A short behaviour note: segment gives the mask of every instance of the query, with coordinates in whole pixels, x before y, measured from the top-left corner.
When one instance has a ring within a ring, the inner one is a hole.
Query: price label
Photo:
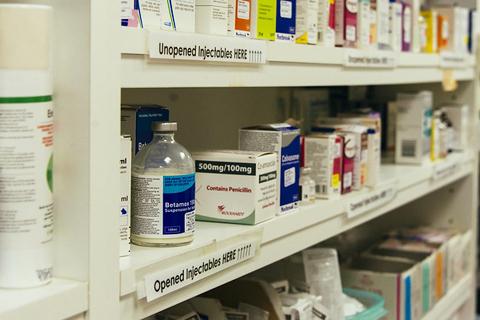
[[[384,51],[369,51],[365,50],[345,49],[344,62],[345,67],[372,68],[395,68],[396,64],[396,56],[392,52]]]
[[[266,45],[265,41],[250,39],[245,39],[234,37],[224,37],[174,32],[158,32],[149,32],[148,36],[149,58],[154,59],[187,60],[209,62],[243,63],[252,64],[264,64],[266,61]]]
[[[467,55],[465,54],[458,54],[450,52],[442,52],[440,55],[440,67],[443,68],[465,68],[468,66],[467,59]]]
[[[391,184],[381,187],[377,188],[371,192],[349,199],[346,203],[346,210],[348,218],[352,218],[368,212],[389,202],[394,198],[397,192],[396,184]]]
[[[459,166],[457,162],[440,162],[442,163],[435,164],[433,168],[432,180],[435,181],[441,180],[447,178],[456,172],[459,168]]]
[[[167,294],[189,285],[205,278],[230,267],[252,258],[256,255],[257,249],[259,245],[259,240],[248,240],[219,250],[214,253],[193,259],[185,263],[179,264],[174,267],[144,276],[145,294],[147,302],[157,299]],[[138,295],[139,300],[144,296]]]

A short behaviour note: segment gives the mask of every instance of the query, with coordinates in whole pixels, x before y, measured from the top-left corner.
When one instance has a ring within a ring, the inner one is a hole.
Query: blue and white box
[[[151,142],[153,135],[151,127],[153,122],[162,121],[160,122],[165,122],[169,121],[169,110],[165,107],[157,105],[122,105],[121,114],[121,134],[131,136],[132,142],[132,158],[146,145]]]
[[[276,214],[280,215],[293,212],[298,211],[299,193],[300,161],[300,130],[284,122],[279,124],[270,124],[248,127],[240,129],[239,136],[239,146],[240,150],[254,151],[273,152],[277,152],[277,177],[281,177],[277,181],[277,203],[279,207]]]
[[[276,26],[276,41],[290,42],[294,43],[295,39],[295,35],[296,29],[295,27],[296,23],[296,0],[277,0]]]

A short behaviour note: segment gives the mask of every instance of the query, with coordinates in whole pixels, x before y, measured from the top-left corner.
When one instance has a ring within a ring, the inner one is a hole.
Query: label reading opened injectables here
[[[264,41],[260,41],[249,39],[245,39],[230,37],[220,37],[197,34],[193,36],[189,34],[161,32],[150,32],[148,40],[149,46],[149,58],[154,59],[186,60],[220,62],[258,64],[264,64],[266,61],[266,45]]]
[[[256,248],[258,240],[252,240],[243,242],[233,246],[228,247],[211,254],[200,257],[189,262],[161,272],[146,275],[144,279],[145,283],[145,293],[147,302],[149,302],[207,277],[239,263],[254,257],[256,253]]]
[[[365,213],[376,208],[386,204],[392,200],[396,194],[397,189],[395,184],[390,184],[385,186],[377,188],[372,192],[367,193],[353,198],[346,201],[346,210],[348,218],[352,218]]]
[[[379,68],[395,68],[396,64],[396,59],[393,53],[386,51],[372,51],[349,49],[345,49],[344,62],[344,67]]]
[[[132,174],[132,210],[134,213],[132,223],[132,233],[138,236],[149,238],[163,238],[167,237],[171,238],[180,237],[193,233],[195,225],[195,175],[191,174],[171,176],[161,176]]]

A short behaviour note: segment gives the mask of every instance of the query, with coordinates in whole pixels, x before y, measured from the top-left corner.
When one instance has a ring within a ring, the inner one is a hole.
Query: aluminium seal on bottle
[[[152,125],[152,131],[157,132],[172,132],[177,131],[177,122],[153,122]]]

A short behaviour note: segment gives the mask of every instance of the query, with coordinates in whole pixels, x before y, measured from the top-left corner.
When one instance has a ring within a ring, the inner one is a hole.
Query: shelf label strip
[[[362,68],[395,68],[397,63],[396,60],[396,56],[392,52],[384,51],[370,51],[351,49],[345,49],[344,60],[343,64],[345,67]]]
[[[149,58],[154,59],[187,60],[209,62],[220,62],[250,64],[262,64],[266,63],[266,45],[265,41],[232,37],[224,37],[174,32],[154,32],[150,31],[148,35]]]
[[[392,200],[395,196],[397,192],[396,184],[392,183],[378,188],[366,194],[350,199],[346,203],[346,210],[348,218],[353,218],[363,214],[376,208],[384,205]]]
[[[441,180],[447,178],[453,174],[460,168],[458,163],[456,162],[440,162],[442,163],[435,164],[433,168],[432,180],[435,181]]]
[[[467,63],[467,55],[465,54],[460,54],[449,52],[443,52],[441,53],[440,54],[440,67],[443,68],[467,68],[468,64]]]
[[[260,241],[256,239],[241,241],[240,243],[218,250],[214,253],[193,259],[186,263],[178,265],[172,268],[162,271],[146,275],[144,278],[145,288],[145,294],[147,302],[157,299],[179,289],[240,263],[254,257],[258,251]],[[139,294],[138,299],[143,298]]]

